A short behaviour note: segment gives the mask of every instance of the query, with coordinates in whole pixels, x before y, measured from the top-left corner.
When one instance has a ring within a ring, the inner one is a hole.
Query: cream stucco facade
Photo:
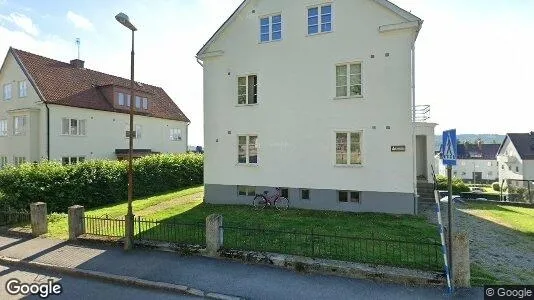
[[[16,159],[23,157],[26,162],[33,162],[47,159],[61,161],[63,157],[83,157],[87,160],[94,159],[116,159],[115,149],[128,149],[128,141],[126,134],[126,128],[129,123],[129,114],[49,104],[45,105],[35,88],[12,54],[8,53],[0,73],[0,121],[7,120],[7,136],[0,136],[0,158],[5,156],[8,164],[14,164]],[[134,140],[134,149],[150,149],[155,152],[170,153],[181,153],[187,150],[187,122],[135,115],[134,124],[140,126],[141,130],[140,138]],[[62,118],[85,120],[85,134],[74,136],[62,134]],[[24,132],[15,135],[15,119],[19,116],[25,116],[26,123],[24,127]],[[181,130],[181,140],[170,140],[170,128]],[[4,87],[7,83],[12,85],[12,99],[4,99]],[[26,96],[20,98],[19,91],[19,82],[27,82]]]
[[[339,0],[327,2],[272,0],[268,1],[247,1],[215,37],[198,55],[203,64],[204,74],[205,166],[206,201],[213,203],[231,203],[250,204],[251,198],[238,194],[238,186],[252,186],[257,194],[270,187],[288,187],[291,206],[318,209],[412,213],[416,212],[415,189],[416,168],[415,159],[415,131],[432,134],[422,145],[429,145],[427,161],[420,167],[428,173],[432,159],[433,127],[417,126],[412,122],[413,88],[413,49],[421,21],[411,21],[372,0]],[[336,65],[361,63],[362,96],[336,97]],[[342,132],[360,132],[361,165],[341,165],[336,163],[336,134]],[[307,12],[309,7],[325,5],[332,6],[332,32],[307,35]],[[282,40],[260,43],[260,18],[278,14],[282,17]],[[238,163],[238,139],[246,135],[258,136],[258,162],[253,164]],[[257,75],[257,104],[238,105],[238,77]],[[338,199],[338,190],[361,192],[359,203],[341,203]],[[311,191],[310,199],[302,199],[302,189]]]

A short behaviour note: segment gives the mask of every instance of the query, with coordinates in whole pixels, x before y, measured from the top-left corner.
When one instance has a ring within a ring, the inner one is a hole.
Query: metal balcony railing
[[[416,105],[414,108],[414,121],[417,122],[423,122],[427,121],[430,117],[430,105]]]

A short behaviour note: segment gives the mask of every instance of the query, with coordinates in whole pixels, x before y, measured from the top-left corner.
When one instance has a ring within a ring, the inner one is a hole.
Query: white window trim
[[[285,24],[283,15],[281,11],[280,12],[263,15],[258,17],[258,22],[260,31],[259,32],[258,40],[258,44],[264,44],[280,42],[284,40],[284,31],[285,27],[284,24]],[[281,19],[281,38],[277,40],[273,40],[272,37],[272,18],[273,16],[277,16],[280,15]],[[269,40],[267,41],[262,41],[261,38],[261,20],[265,18],[269,18]]]
[[[361,168],[365,165],[364,142],[364,130],[360,129],[360,130],[355,129],[351,130],[334,130],[333,139],[333,151],[334,167],[347,168]],[[337,155],[336,146],[337,142],[336,137],[337,133],[348,133],[348,150],[347,154],[350,158],[350,133],[356,133],[356,132],[360,133],[360,152],[361,158],[360,156],[361,164],[337,164]]]
[[[172,141],[181,141],[182,139],[182,133],[180,128],[170,128],[169,131],[169,140]],[[178,133],[178,137],[179,138],[175,139],[173,134],[173,130],[177,130],[179,134]]]
[[[350,190],[337,190],[337,203],[343,205],[361,205],[362,203],[362,191]],[[353,192],[359,193],[359,195],[358,202],[351,201],[350,198],[350,193],[354,193]],[[344,192],[347,193],[347,202],[343,202],[339,200],[339,194],[340,192]]]
[[[10,83],[7,83],[2,86],[2,96],[4,101],[7,101],[13,99],[13,85],[10,81]],[[10,96],[8,99],[6,96],[6,87],[9,86],[10,86]]]
[[[5,167],[9,164],[8,159],[8,157],[4,155],[0,155],[0,169],[4,168]]]
[[[73,158],[76,158],[77,161],[76,164],[80,163],[80,158],[84,158],[83,159],[85,163],[86,157],[84,155],[80,155],[78,156],[62,156],[61,161],[62,165],[63,163],[63,159],[67,158],[69,162],[67,163],[68,165],[73,164],[72,161]]]
[[[0,137],[7,137],[9,135],[8,120],[9,119],[0,119],[0,122],[5,122],[5,132],[0,131]]]
[[[256,191],[257,187],[256,186],[242,185],[237,185],[236,187],[237,197],[253,197],[256,195]],[[241,187],[245,187],[246,191],[245,194],[247,195],[241,195],[239,194],[240,190],[238,189]],[[252,194],[254,195],[250,195],[250,191],[254,192]]]
[[[251,74],[244,75],[240,75],[236,76],[236,85],[238,88],[236,92],[236,96],[234,99],[238,101],[239,101],[239,78],[241,77],[245,77],[246,79],[246,101],[243,105],[238,102],[235,106],[239,107],[248,106],[255,106],[259,105],[259,87],[260,89],[259,81],[259,77],[258,75],[254,73],[249,73]],[[249,88],[249,76],[256,76],[256,82],[257,80],[256,87],[257,91],[256,98],[256,103],[249,103],[249,97],[248,99],[249,93],[248,94]]]
[[[87,135],[87,120],[85,119],[80,119],[63,117],[62,119],[61,117],[61,123],[60,136],[83,137],[86,137]],[[83,134],[71,134],[71,120],[77,120],[77,124],[78,130],[76,131],[80,132],[80,121],[84,121],[85,123],[85,133]],[[64,134],[63,131],[63,120],[67,118],[69,127],[68,134]]]
[[[236,165],[239,166],[244,166],[257,167],[259,166],[260,158],[259,160],[260,154],[260,149],[259,144],[257,140],[259,140],[259,134],[237,134],[236,143],[237,149],[236,156],[237,160]],[[257,162],[255,163],[251,163],[249,162],[250,158],[249,149],[249,137],[251,136],[255,136],[257,137],[256,143],[257,155]],[[239,160],[239,137],[241,137],[242,136],[246,136],[246,150],[245,154],[246,158],[246,162],[244,163],[240,163]]]
[[[18,94],[19,98],[26,98],[28,93],[28,82],[27,80],[23,80],[18,82]],[[21,95],[20,90],[21,92],[21,83],[24,83],[24,95]]]
[[[305,201],[311,201],[312,196],[311,198],[312,190],[310,189],[303,188],[299,189],[299,199]],[[308,191],[308,199],[304,199],[303,196],[303,191],[306,190]]]
[[[364,77],[364,64],[363,60],[356,60],[351,62],[341,63],[336,64],[334,70],[334,95],[333,100],[353,99],[363,99],[364,97],[365,86]],[[350,64],[360,64],[361,88],[361,95],[356,95],[350,96]],[[337,66],[347,66],[347,96],[337,96]]]
[[[28,130],[29,124],[29,119],[27,115],[21,115],[17,116],[13,116],[12,121],[13,119],[13,123],[12,130],[13,136],[25,136]],[[16,123],[15,119],[21,117],[25,119],[25,121],[23,131],[17,133],[15,132],[16,128]]]
[[[320,35],[333,33],[335,28],[334,25],[334,19],[335,15],[334,12],[335,6],[333,1],[326,1],[324,2],[307,6],[305,9],[305,36],[307,37],[311,37]],[[319,8],[319,20],[318,24],[319,28],[317,33],[308,33],[308,10],[311,8]],[[321,14],[322,10],[321,7],[326,5],[330,5],[331,7],[331,29],[330,31],[322,32],[321,29],[322,24],[321,19]]]
[[[13,156],[13,164],[16,166],[18,166],[27,162],[27,160],[25,156]],[[19,162],[19,160],[22,160],[22,162]]]
[[[138,140],[142,138],[143,134],[142,130],[143,126],[140,124],[134,124],[134,127],[135,135],[133,139],[136,140]],[[125,139],[129,139],[129,138],[126,133],[130,130],[129,124],[127,124],[124,133]],[[138,132],[141,132],[141,135],[139,136]]]

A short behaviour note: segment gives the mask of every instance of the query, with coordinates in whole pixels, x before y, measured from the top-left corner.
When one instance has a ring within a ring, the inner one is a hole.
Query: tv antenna
[[[80,58],[80,38],[76,38],[76,41],[75,42],[77,46],[78,58],[79,60]]]

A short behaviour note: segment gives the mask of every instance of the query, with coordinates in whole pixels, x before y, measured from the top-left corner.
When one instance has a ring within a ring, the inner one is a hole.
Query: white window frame
[[[341,167],[359,167],[363,166],[364,162],[363,145],[363,140],[364,134],[363,130],[338,130],[334,132],[334,165]],[[346,149],[347,163],[338,163],[337,156],[338,156],[337,145],[337,134],[347,134],[347,144]],[[359,163],[351,163],[351,159],[352,155],[351,150],[351,136],[353,132],[359,134],[359,148],[360,156]]]
[[[362,61],[354,61],[352,62],[336,64],[334,78],[335,76],[335,95],[334,99],[362,98],[364,94],[363,69],[364,66]],[[360,65],[360,72],[353,75],[359,75],[359,83],[351,84],[352,69],[351,68],[352,65]],[[338,85],[338,75],[337,73],[338,67],[346,67],[345,80],[345,85]],[[351,92],[353,86],[358,86],[359,84],[360,90],[360,94],[356,94],[352,95]],[[338,88],[342,88],[340,87],[345,87],[345,95],[338,95]]]
[[[360,191],[340,190],[338,190],[337,193],[337,202],[343,204],[361,204],[362,200],[362,192]],[[347,198],[347,201],[341,201],[340,199],[340,195],[343,193],[345,193]],[[357,193],[358,194],[357,201],[353,201],[354,198],[352,197],[353,193]]]
[[[8,120],[6,119],[0,119],[0,137],[3,137],[8,136]]]
[[[12,90],[12,83],[7,83],[3,85],[3,98],[5,101],[10,100],[11,100],[13,95]]]
[[[237,188],[237,196],[240,197],[252,197],[256,195],[256,186],[238,185]],[[245,193],[243,196],[241,193],[242,189],[243,189]]]
[[[240,165],[258,165],[259,163],[259,152],[260,150],[258,142],[259,136],[258,134],[241,134],[237,136],[237,164]],[[256,162],[250,162],[251,155],[250,154],[250,138],[252,137],[256,137],[255,141],[256,157]],[[241,162],[239,161],[240,151],[240,146],[243,144],[240,144],[240,138],[242,137],[246,137],[246,143],[244,144],[245,148],[245,162]]]
[[[126,97],[125,93],[119,92],[118,91],[117,96],[118,100],[117,101],[119,106],[125,106],[126,102]]]
[[[244,75],[241,75],[237,76],[236,84],[237,86],[237,106],[245,106],[258,105],[259,101],[259,95],[258,91],[259,85],[259,78],[257,74],[248,74]],[[256,97],[256,101],[255,103],[251,103],[249,96],[249,78],[255,76],[256,78],[256,91],[255,95]],[[240,103],[240,97],[244,95],[242,93],[241,95],[239,90],[242,85],[239,83],[240,78],[245,78],[245,103]]]
[[[299,194],[301,195],[299,195],[301,200],[303,200],[310,201],[311,199],[311,189],[300,189]],[[307,191],[308,193],[308,198],[304,198],[303,193],[304,195],[304,191]]]
[[[6,156],[0,156],[0,169],[1,169],[7,166],[8,164],[8,157]]]
[[[283,17],[281,12],[277,12],[259,17],[259,43],[263,43],[278,42],[282,40],[283,40],[283,26],[284,22]],[[267,19],[268,21],[267,27],[268,29],[268,34],[269,36],[267,40],[263,41],[262,38],[262,23],[261,23],[263,19]],[[273,28],[273,18],[279,16],[280,18],[280,31],[274,31]],[[273,39],[273,34],[276,32],[280,32],[280,38],[278,39]]]
[[[144,110],[148,110],[148,98],[144,97],[142,99],[142,106]]]
[[[85,119],[81,119],[67,118],[65,117],[61,119],[61,135],[64,136],[86,136],[87,128],[87,122]],[[68,131],[69,132],[65,133],[64,129],[64,121],[68,122]],[[72,121],[76,121],[76,133],[73,133],[73,125]],[[80,125],[83,124],[83,126]]]
[[[22,164],[26,163],[26,157],[22,156],[21,157],[15,156],[14,155],[13,160],[15,166],[20,166]]]
[[[330,33],[334,31],[334,3],[328,1],[323,3],[308,6],[307,5],[305,14],[306,18],[306,35],[309,36],[313,36],[322,34],[326,34]],[[318,21],[317,25],[319,30],[315,33],[310,33],[309,30],[310,27],[309,22],[309,10],[315,8],[317,8],[318,12]],[[328,31],[324,31],[322,30],[323,24],[322,19],[323,13],[322,11],[324,6],[329,6],[331,7],[330,18],[330,30]]]
[[[61,161],[63,165],[73,164],[82,163],[86,160],[85,156],[64,156],[63,158],[62,156],[62,161]],[[65,161],[65,160],[67,160],[66,164]]]
[[[170,141],[180,141],[182,140],[182,136],[181,129],[177,128],[170,128],[169,133],[170,131],[170,137],[169,135]]]
[[[23,98],[27,97],[27,90],[28,84],[27,80],[23,80],[18,82],[19,92],[19,98]]]
[[[20,116],[14,116],[13,119],[13,135],[16,136],[22,136],[26,135],[26,131],[28,126],[28,118],[26,115],[22,115]],[[16,120],[21,119],[23,120],[22,125],[19,125],[18,121]]]
[[[141,109],[142,105],[142,97],[140,96],[135,96],[135,108],[137,109]]]
[[[134,124],[135,137],[134,135],[133,139],[141,139],[142,137],[142,125],[138,124]],[[127,124],[125,130],[125,138],[128,139],[129,139],[128,133],[130,129],[129,124]]]

